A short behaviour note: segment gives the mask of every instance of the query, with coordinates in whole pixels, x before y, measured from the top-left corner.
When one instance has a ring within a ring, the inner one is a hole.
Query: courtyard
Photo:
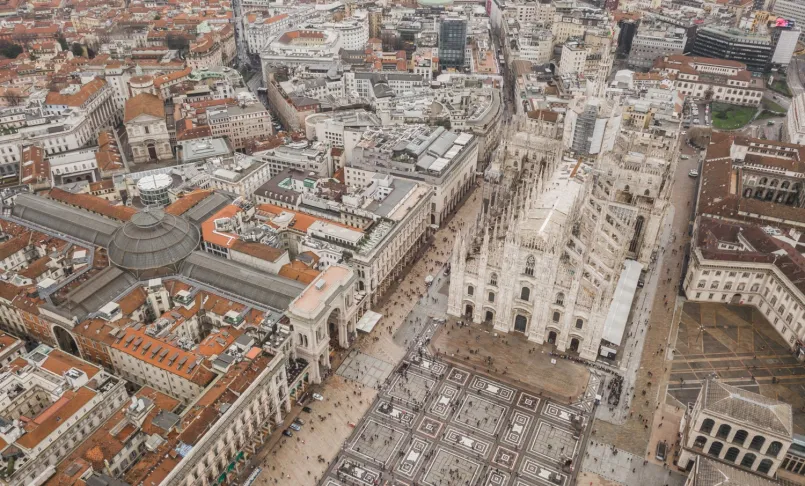
[[[723,382],[790,403],[793,409],[794,423],[794,433],[805,434],[805,414],[801,411],[805,403],[805,369],[792,354],[788,345],[757,309],[749,306],[685,302],[682,311],[669,380],[667,403],[681,407],[688,406],[696,401],[703,380],[709,375],[715,373]]]
[[[320,484],[326,486],[367,485],[378,484],[439,486],[474,484],[498,486],[536,486],[552,484],[569,486],[587,433],[591,403],[583,401],[570,405],[551,400],[530,389],[523,389],[509,381],[499,380],[465,366],[448,363],[430,354],[423,345],[411,350],[398,368],[389,375],[368,412],[356,426],[337,459],[332,463]],[[420,336],[420,342],[426,343],[442,325],[430,323]],[[589,386],[597,390],[600,380],[589,380]],[[591,393],[582,386],[581,395]]]

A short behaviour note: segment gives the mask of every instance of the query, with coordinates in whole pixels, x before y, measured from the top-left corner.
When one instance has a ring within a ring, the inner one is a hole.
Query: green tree
[[[81,44],[76,42],[72,44],[71,48],[71,52],[72,52],[74,56],[79,57],[84,56],[84,48]]]
[[[169,49],[178,50],[183,51],[189,49],[189,41],[186,37],[170,34],[166,38],[166,42]]]
[[[13,59],[19,56],[23,51],[23,49],[20,45],[11,43],[7,41],[0,41],[0,55],[10,59]]]

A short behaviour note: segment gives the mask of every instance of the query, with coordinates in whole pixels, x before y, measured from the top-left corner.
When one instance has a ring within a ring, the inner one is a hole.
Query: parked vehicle
[[[283,431],[282,434],[287,437],[292,437],[293,435],[293,434],[289,429],[288,431],[287,429]]]
[[[303,412],[307,413],[311,413],[312,411],[312,409],[310,407],[306,406],[305,405],[302,409]]]
[[[313,393],[312,396],[313,399],[319,401],[323,401],[324,399],[325,398],[321,395],[317,393]]]
[[[301,430],[301,426],[300,425],[296,423],[292,423],[289,427],[290,428],[297,432]]]
[[[667,449],[667,445],[665,441],[660,441],[657,445],[655,455],[656,459],[660,460],[661,461],[665,461],[666,457]]]
[[[698,177],[699,174],[697,170],[693,169],[694,170],[690,170],[688,174],[689,174],[689,176],[694,178]]]
[[[294,419],[294,423],[296,423],[300,425],[305,425],[305,421],[302,418],[298,417]]]

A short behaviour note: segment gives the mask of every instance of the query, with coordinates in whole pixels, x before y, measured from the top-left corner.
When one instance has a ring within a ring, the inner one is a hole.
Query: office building
[[[448,17],[441,20],[439,39],[439,58],[442,68],[463,68],[465,63],[465,52],[467,37],[467,24],[466,20],[459,18]]]

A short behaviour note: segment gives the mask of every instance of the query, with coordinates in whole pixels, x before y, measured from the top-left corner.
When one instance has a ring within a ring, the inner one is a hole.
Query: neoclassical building
[[[752,392],[728,385],[709,377],[704,383],[695,405],[681,423],[682,449],[678,462],[680,467],[690,469],[693,465],[697,455],[705,455],[746,470],[773,478],[792,442],[793,428],[792,409],[790,405]]]
[[[133,157],[135,163],[142,163],[152,161],[161,161],[171,159],[173,156],[170,144],[170,136],[167,128],[163,101],[158,97],[145,91],[126,101],[124,122]]]
[[[539,126],[530,126],[527,136],[521,132],[507,137],[504,162],[492,162],[492,169],[503,173],[498,184],[489,184],[484,196],[485,210],[477,224],[456,240],[451,260],[452,271],[448,307],[449,315],[466,317],[475,323],[490,322],[496,331],[524,333],[530,341],[555,344],[558,350],[576,352],[585,359],[595,359],[603,339],[609,338],[609,345],[618,345],[621,337],[611,338],[612,320],[608,318],[616,289],[632,260],[645,265],[650,260],[668,197],[669,185],[665,183],[672,169],[676,145],[672,144],[665,155],[657,151],[654,136],[646,135],[645,140],[633,133],[619,136],[615,151],[599,156],[595,163],[563,156],[559,140],[541,135]]]

